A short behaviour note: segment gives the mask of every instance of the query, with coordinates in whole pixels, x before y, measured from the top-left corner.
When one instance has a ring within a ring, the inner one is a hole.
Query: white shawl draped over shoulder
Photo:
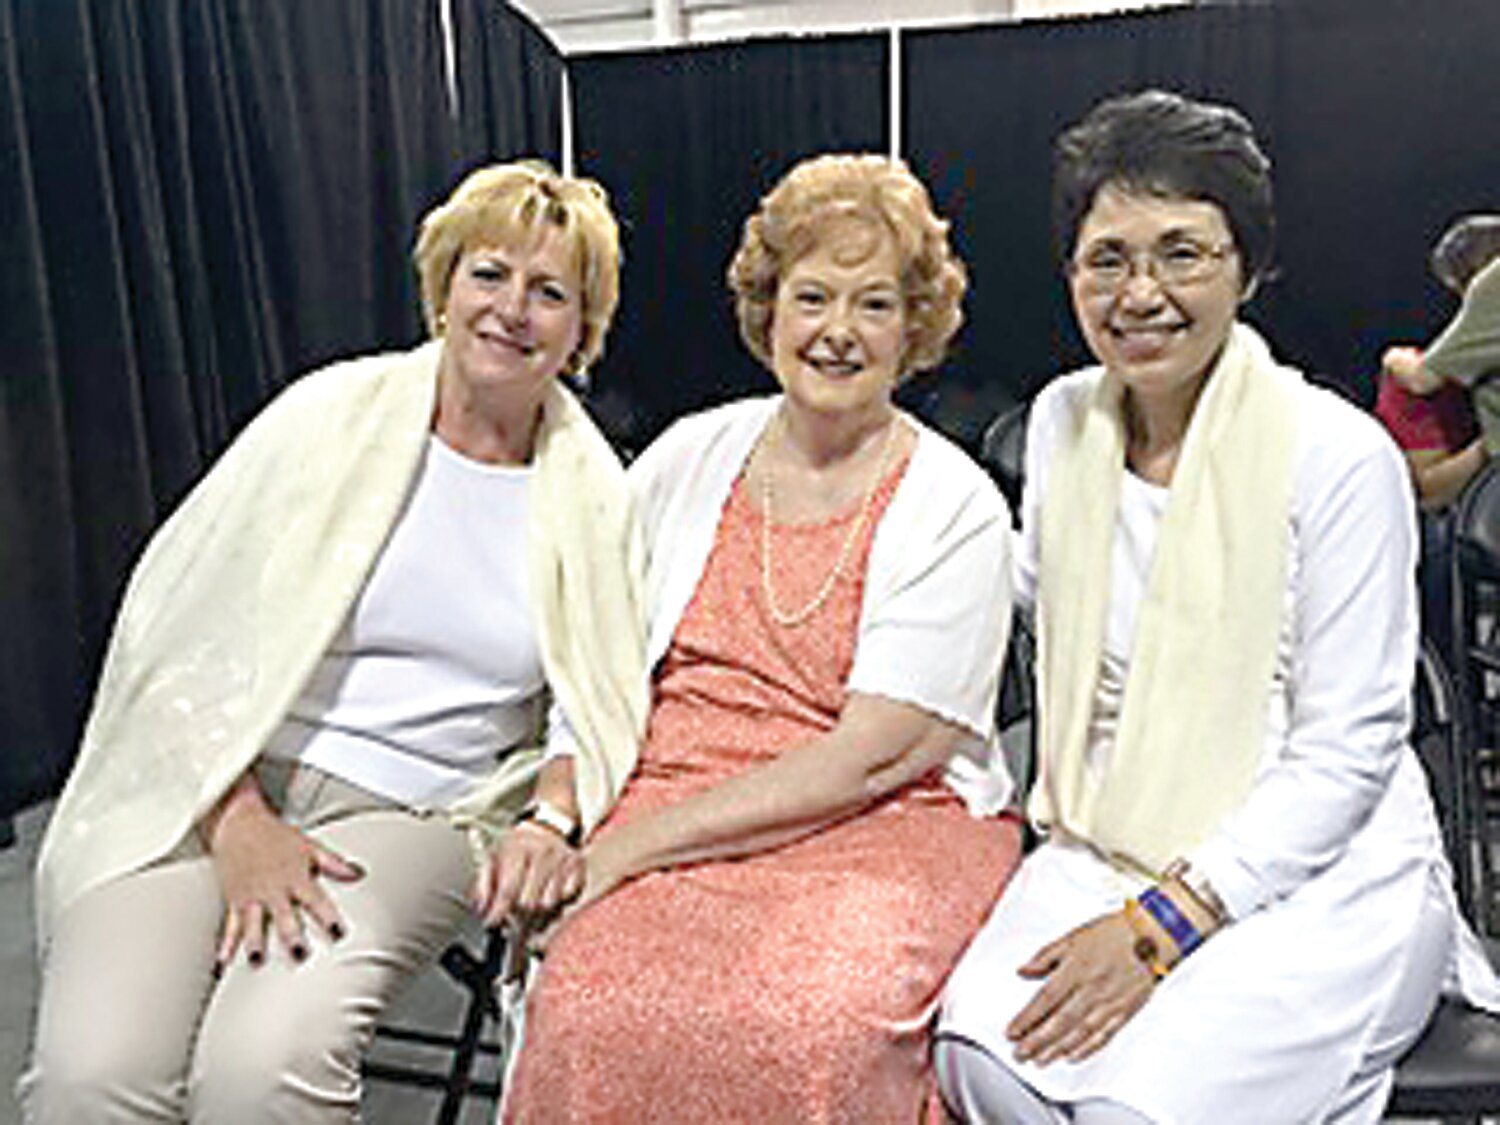
[[[191,828],[255,759],[291,705],[366,582],[414,481],[433,418],[440,342],[412,350],[336,363],[295,381],[257,416],[149,542],[128,584],[73,772],[54,812],[38,861],[37,922],[43,946],[53,918],[84,891],[182,849],[197,847]],[[578,739],[576,774],[585,821],[592,825],[612,802],[634,762],[647,704],[634,520],[622,470],[606,443],[568,391],[554,384],[542,408],[527,528],[527,564],[546,679]],[[506,758],[454,818],[470,822],[517,807],[538,766],[538,752],[518,752]]]
[[[1031,799],[1032,818],[1087,842],[1124,867],[1154,876],[1209,837],[1245,799],[1260,761],[1283,607],[1296,439],[1294,397],[1301,375],[1276,363],[1264,341],[1246,325],[1237,323],[1206,382],[1184,439],[1142,604],[1110,768],[1102,773],[1089,765],[1088,732],[1101,663],[1110,583],[1108,570],[1125,458],[1124,387],[1102,369],[1052,459],[1051,482],[1042,514],[1038,631],[1040,779]]]

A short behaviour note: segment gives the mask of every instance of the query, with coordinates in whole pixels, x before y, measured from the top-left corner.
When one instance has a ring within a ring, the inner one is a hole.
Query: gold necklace
[[[790,628],[799,626],[819,611],[830,595],[839,576],[843,571],[872,509],[874,498],[885,475],[898,424],[894,414],[888,423],[880,457],[857,514],[845,536],[835,564],[823,581],[811,601],[799,610],[787,613],[779,607],[772,585],[772,534],[774,495],[773,466],[769,458],[763,466],[762,479],[761,582],[766,606],[773,620],[779,625]],[[779,413],[773,424],[785,425]]]

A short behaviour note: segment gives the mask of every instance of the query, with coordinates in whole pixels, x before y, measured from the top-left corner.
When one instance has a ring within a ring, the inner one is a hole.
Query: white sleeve
[[[987,739],[993,728],[996,691],[1011,614],[1010,521],[1006,503],[982,471],[954,448],[939,459],[898,510],[894,500],[882,523],[883,557],[895,560],[891,574],[877,574],[874,549],[854,661],[847,688],[910,703]]]
[[[1316,420],[1323,433],[1309,438],[1314,447],[1299,468],[1294,535],[1297,553],[1288,732],[1276,758],[1263,769],[1244,804],[1192,858],[1236,918],[1285,895],[1338,860],[1384,796],[1404,749],[1417,638],[1414,574],[1417,534],[1406,471],[1394,447],[1362,416],[1350,423],[1319,412]]]
[[[555,699],[549,704],[546,728],[546,739],[543,760],[549,762],[554,759],[565,757],[576,757],[579,749],[576,735],[562,708]]]

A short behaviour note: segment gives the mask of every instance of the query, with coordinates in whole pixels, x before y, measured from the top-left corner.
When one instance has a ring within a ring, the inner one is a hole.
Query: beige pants
[[[258,770],[268,794],[287,818],[321,843],[364,866],[365,877],[352,884],[324,881],[348,931],[334,944],[310,925],[308,960],[296,964],[273,939],[264,966],[251,969],[241,954],[216,983],[212,969],[223,906],[212,864],[207,858],[171,859],[96,888],[62,913],[44,966],[33,1062],[20,1087],[27,1122],[78,1125],[97,1122],[329,1123],[358,1120],[360,1058],[384,1009],[403,983],[438,954],[465,917],[473,866],[465,836],[439,818],[422,818],[318,771],[267,764]]]

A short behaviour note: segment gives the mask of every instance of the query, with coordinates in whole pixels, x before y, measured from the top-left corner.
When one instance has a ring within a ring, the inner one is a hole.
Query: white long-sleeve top
[[[1331,393],[1308,384],[1299,392],[1299,440],[1291,518],[1287,593],[1263,759],[1246,803],[1190,859],[1209,879],[1236,918],[1287,894],[1335,862],[1393,793],[1405,796],[1381,818],[1412,847],[1442,846],[1418,762],[1405,741],[1417,629],[1413,579],[1417,542],[1406,472],[1398,452],[1378,424]],[[1168,492],[1127,474],[1117,521],[1104,661],[1091,740],[1091,754],[1104,769],[1155,532]],[[1039,515],[1058,434],[1089,391],[1092,371],[1058,378],[1039,395],[1031,415],[1027,449],[1027,481],[1016,573],[1018,598],[1029,606],[1036,593]]]

